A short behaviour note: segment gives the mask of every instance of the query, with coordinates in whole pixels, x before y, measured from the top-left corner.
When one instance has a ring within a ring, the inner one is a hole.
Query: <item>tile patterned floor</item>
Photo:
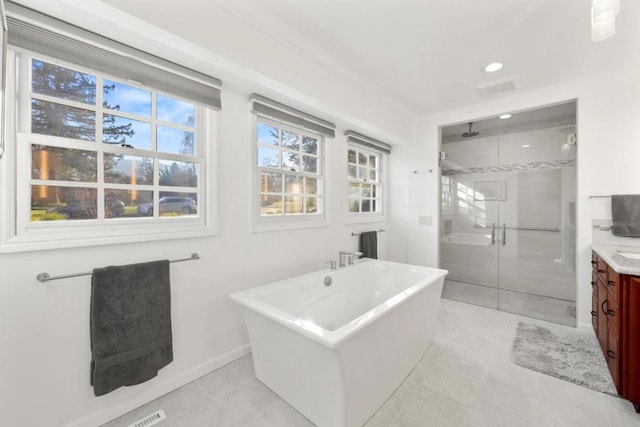
[[[636,414],[629,402],[517,366],[508,359],[518,320],[545,325],[545,322],[449,300],[442,300],[434,342],[414,370],[364,427],[416,427],[429,426],[518,427],[562,426],[599,427],[640,426],[640,414]],[[106,427],[124,427],[162,407],[168,417],[157,427],[222,427],[226,426],[271,427],[314,426],[310,422],[256,379],[253,372],[251,355],[238,360],[107,424]]]

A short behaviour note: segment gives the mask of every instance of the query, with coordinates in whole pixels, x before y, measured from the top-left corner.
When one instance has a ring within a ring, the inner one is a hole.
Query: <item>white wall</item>
[[[332,226],[279,232],[249,233],[249,164],[252,129],[246,103],[248,94],[226,87],[224,94],[225,106],[219,116],[220,138],[218,149],[219,203],[218,236],[170,241],[2,255],[0,259],[0,345],[2,349],[0,363],[0,411],[3,415],[2,424],[26,426],[96,425],[137,406],[246,353],[248,339],[238,309],[228,298],[229,293],[282,278],[324,268],[324,261],[335,260],[340,249],[357,250],[357,239],[350,232],[387,227],[385,223],[346,225],[346,144],[343,135],[328,141],[328,176],[331,182]],[[138,386],[121,388],[103,397],[94,397],[89,382],[89,315],[90,277],[71,278],[42,284],[34,279],[38,272],[48,272],[53,275],[89,271],[96,267],[187,256],[193,252],[199,253],[202,259],[171,265],[174,362],[161,370],[157,378]],[[386,257],[386,233],[379,233],[379,256]]]
[[[640,193],[640,127],[637,122],[640,115],[640,70],[627,70],[614,74],[576,81],[563,85],[501,98],[465,108],[444,112],[428,117],[419,124],[417,145],[395,151],[393,160],[398,169],[394,175],[395,203],[405,205],[402,210],[398,205],[393,212],[400,212],[390,220],[397,231],[390,242],[390,254],[406,254],[404,258],[419,265],[438,266],[438,227],[439,195],[438,178],[425,180],[422,186],[416,186],[404,171],[435,168],[439,141],[439,126],[467,122],[509,112],[524,110],[574,99],[578,102],[577,193],[577,314],[579,327],[589,328],[591,323],[590,246],[592,239],[591,224],[594,212],[600,216],[600,210],[594,208],[589,196],[617,194]],[[435,218],[431,226],[418,225],[418,215],[413,205],[417,199],[423,201],[423,211]],[[404,227],[395,224],[405,223]]]
[[[357,249],[357,238],[350,233],[387,227],[385,223],[347,224],[346,147],[344,132],[348,128],[362,131],[382,129],[381,134],[369,132],[370,136],[382,139],[387,136],[396,142],[412,138],[413,131],[406,116],[395,111],[370,93],[363,93],[326,71],[299,60],[294,53],[283,51],[273,40],[261,41],[261,52],[266,55],[273,48],[283,69],[304,72],[310,78],[295,88],[278,79],[288,74],[272,67],[269,76],[183,42],[136,21],[105,16],[104,4],[97,2],[28,0],[24,4],[84,22],[97,32],[106,20],[112,20],[110,31],[115,31],[119,39],[153,51],[162,52],[164,57],[197,67],[223,79],[223,108],[218,117],[218,235],[214,237],[0,255],[0,424],[29,427],[78,425],[95,426],[149,401],[248,352],[248,339],[238,309],[227,299],[230,293],[282,278],[324,268],[324,262],[336,258],[340,249]],[[161,370],[156,378],[135,387],[124,387],[102,397],[95,397],[89,383],[89,311],[90,277],[71,278],[42,284],[34,279],[40,271],[54,275],[90,271],[96,267],[187,256],[193,252],[199,253],[201,260],[175,264],[171,266],[174,362]],[[302,107],[310,100],[310,112],[338,124],[337,138],[327,140],[326,160],[332,224],[328,227],[261,233],[250,233],[250,178],[253,123],[247,104],[251,92],[263,93],[280,101]],[[379,257],[388,258],[387,233],[379,233]],[[295,94],[305,94],[301,100]]]

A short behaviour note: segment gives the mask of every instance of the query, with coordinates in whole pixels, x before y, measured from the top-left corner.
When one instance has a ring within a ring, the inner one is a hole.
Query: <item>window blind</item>
[[[100,71],[136,83],[140,83],[154,89],[187,99],[217,110],[221,109],[221,81],[215,78],[78,27],[11,2],[6,2],[6,7],[8,30],[8,44],[12,45]]]
[[[252,112],[259,116],[279,121],[333,138],[335,135],[335,124],[329,122],[288,106],[256,94],[252,94],[250,100],[252,103]]]
[[[344,132],[347,137],[347,142],[355,144],[362,146],[366,148],[374,149],[388,154],[391,152],[391,146],[385,143],[350,130]]]

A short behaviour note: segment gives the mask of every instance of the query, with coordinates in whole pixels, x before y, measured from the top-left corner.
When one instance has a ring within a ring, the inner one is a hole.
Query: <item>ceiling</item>
[[[600,74],[640,67],[640,0],[622,0],[615,37],[601,42],[592,42],[590,35],[590,0],[327,0],[319,1],[297,0],[182,0],[178,2],[160,2],[149,0],[103,0],[108,4],[182,36],[191,35],[189,41],[206,43],[206,27],[195,34],[190,20],[175,14],[194,13],[211,16],[221,9],[229,11],[255,29],[285,45],[293,43],[308,46],[308,52],[343,69],[392,98],[416,115],[426,115],[483,101]],[[482,97],[475,86],[512,78],[517,79],[517,88]],[[504,62],[504,68],[494,73],[484,73],[483,66],[494,61]]]

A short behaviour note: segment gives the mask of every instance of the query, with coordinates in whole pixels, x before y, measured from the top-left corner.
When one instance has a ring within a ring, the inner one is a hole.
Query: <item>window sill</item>
[[[312,228],[327,227],[331,225],[331,221],[327,218],[313,219],[308,218],[302,219],[289,218],[283,219],[268,218],[266,219],[262,219],[252,224],[251,232],[254,233],[280,231],[301,229]]]
[[[388,218],[384,214],[380,213],[374,214],[347,214],[346,224],[351,224],[372,223],[381,222],[387,222]]]
[[[61,230],[50,231],[46,233],[27,233],[2,240],[0,247],[0,253],[13,253],[35,251],[98,246],[173,240],[190,238],[216,236],[215,228],[199,224],[174,224],[170,227],[158,227],[158,224],[145,228],[140,225],[122,225],[110,227],[87,227],[86,233],[65,233]]]

